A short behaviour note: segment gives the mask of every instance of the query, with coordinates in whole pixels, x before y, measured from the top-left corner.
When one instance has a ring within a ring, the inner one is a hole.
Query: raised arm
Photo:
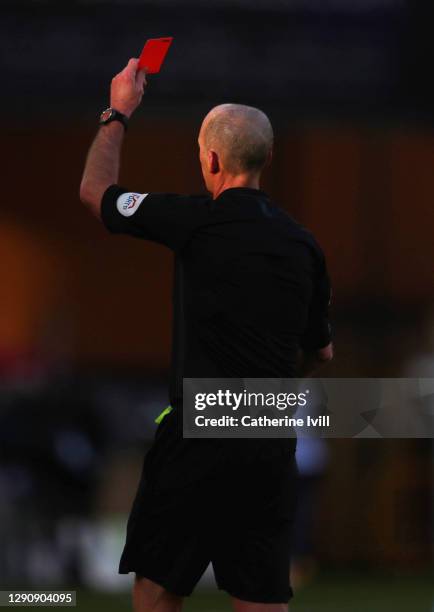
[[[101,126],[89,150],[80,187],[80,199],[95,216],[100,217],[101,200],[104,193],[109,186],[118,182],[121,150],[125,129],[122,121],[114,120]],[[110,107],[128,119],[140,104],[146,84],[145,73],[137,70],[138,60],[133,57],[121,72],[114,77],[111,84]]]

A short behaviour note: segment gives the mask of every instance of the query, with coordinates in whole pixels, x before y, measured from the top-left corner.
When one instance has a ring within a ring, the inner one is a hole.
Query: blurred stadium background
[[[132,121],[124,149],[122,182],[133,190],[203,192],[197,157],[197,131],[203,116],[211,106],[227,100],[258,105],[270,115],[276,131],[275,159],[264,185],[274,199],[316,234],[326,253],[334,287],[333,319],[337,357],[323,374],[338,377],[432,377],[434,369],[434,114],[432,2],[391,0],[148,0],[50,2],[14,0],[2,2],[0,23],[3,186],[0,217],[0,266],[2,282],[0,321],[0,588],[80,587],[79,610],[127,609],[129,579],[115,575],[125,522],[155,417],[167,403],[166,384],[170,347],[172,256],[159,246],[107,234],[77,200],[83,162],[101,110],[108,105],[108,82],[130,56],[139,54],[145,38],[171,34],[176,38],[161,76],[152,78],[142,107]],[[305,612],[347,610],[369,612],[432,610],[433,445],[431,440],[328,440],[326,445],[300,447],[302,500],[298,521],[294,577],[299,592],[292,609]],[[227,604],[208,577],[186,610],[218,611]]]

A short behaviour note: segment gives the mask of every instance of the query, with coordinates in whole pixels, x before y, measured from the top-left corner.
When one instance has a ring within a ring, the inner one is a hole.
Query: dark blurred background
[[[257,105],[270,115],[276,134],[274,163],[265,176],[264,187],[284,209],[314,232],[326,253],[334,290],[332,313],[337,357],[323,375],[339,377],[434,377],[434,166],[433,3],[397,0],[195,0],[44,1],[1,2],[0,23],[3,187],[0,214],[0,544],[0,585],[77,585],[110,592],[124,589],[128,582],[115,575],[127,515],[146,448],[154,430],[153,420],[167,403],[166,381],[170,352],[172,255],[154,244],[109,235],[79,202],[78,190],[85,157],[101,110],[107,106],[110,79],[133,56],[138,56],[146,38],[171,35],[176,38],[160,75],[151,77],[143,104],[132,120],[124,148],[121,183],[135,191],[203,192],[196,139],[202,118],[211,107],[225,101]],[[326,445],[301,445],[299,452],[302,492],[293,579],[301,592],[293,610],[314,610],[317,585],[337,585],[329,610],[356,610],[359,590],[380,584],[377,599],[360,610],[400,610],[407,594],[414,610],[429,610],[432,554],[432,503],[433,449],[431,440],[329,440]],[[338,601],[349,583],[347,607]],[[217,609],[216,599],[196,609]]]

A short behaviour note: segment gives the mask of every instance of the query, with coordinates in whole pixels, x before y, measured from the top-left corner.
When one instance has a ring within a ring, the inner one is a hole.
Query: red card
[[[164,37],[166,38],[150,39],[147,40],[139,59],[138,68],[141,69],[147,67],[147,74],[155,74],[159,72],[169,48],[173,40],[173,37]]]

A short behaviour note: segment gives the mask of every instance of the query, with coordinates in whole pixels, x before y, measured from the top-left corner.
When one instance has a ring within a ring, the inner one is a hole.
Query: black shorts
[[[289,580],[290,540],[294,512],[296,484],[295,449],[294,440],[245,440],[183,439],[176,425],[176,413],[170,413],[160,425],[152,447],[146,456],[142,476],[128,523],[126,544],[120,562],[120,573],[134,572],[159,584],[172,593],[182,596],[189,596],[208,565],[212,563],[218,587],[241,600],[263,603],[286,603],[292,596]]]

